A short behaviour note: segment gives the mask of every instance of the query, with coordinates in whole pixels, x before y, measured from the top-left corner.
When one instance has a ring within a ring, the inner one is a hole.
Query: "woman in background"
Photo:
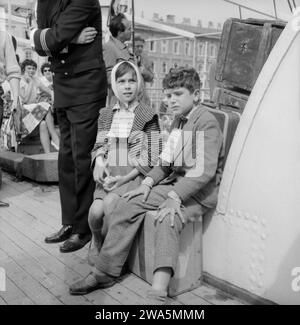
[[[28,136],[38,125],[41,143],[45,153],[50,153],[50,143],[57,151],[59,148],[59,138],[54,127],[54,124],[51,109],[51,105],[44,98],[42,102],[39,98],[40,93],[44,93],[53,98],[53,92],[43,84],[41,80],[35,76],[37,65],[35,61],[28,59],[22,62],[21,67],[22,74],[20,84],[20,94],[23,104],[25,104],[22,114],[22,138]],[[31,115],[30,122],[28,118],[29,114]]]
[[[0,31],[0,86],[6,79],[10,84],[12,95],[12,112],[16,111],[18,108],[19,84],[20,80],[20,68],[18,63],[16,57],[12,40],[11,36],[5,31]],[[7,203],[0,201],[0,207],[7,207],[8,205]]]

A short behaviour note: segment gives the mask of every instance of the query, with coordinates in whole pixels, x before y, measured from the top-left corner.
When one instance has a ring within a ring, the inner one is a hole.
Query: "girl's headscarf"
[[[140,72],[137,66],[133,63],[129,61],[121,61],[114,66],[111,73],[111,86],[114,93],[118,100],[120,100],[120,97],[117,90],[116,83],[116,72],[118,68],[120,65],[125,63],[126,62],[130,64],[133,67],[137,77],[137,97],[140,95],[143,90],[143,80]]]

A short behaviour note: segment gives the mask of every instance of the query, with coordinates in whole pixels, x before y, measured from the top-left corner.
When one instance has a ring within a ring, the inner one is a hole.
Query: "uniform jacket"
[[[183,203],[191,197],[195,199],[201,204],[208,207],[214,207],[217,202],[218,187],[220,180],[221,168],[223,159],[222,154],[222,134],[218,122],[212,114],[203,106],[199,106],[191,115],[187,122],[182,129],[182,137],[175,150],[175,159],[172,164],[168,164],[160,159],[159,165],[151,170],[148,174],[154,181],[154,185],[159,184],[174,184],[173,189],[181,199]],[[179,120],[175,119],[171,128],[173,128],[179,125]]]
[[[55,107],[66,107],[94,102],[105,98],[107,90],[107,83],[102,51],[102,27],[101,12],[99,1],[95,0],[39,0],[37,9],[38,29],[34,34],[34,42],[37,53],[42,56],[48,56],[51,63],[51,67],[54,73],[54,103]],[[80,45],[74,44],[71,41],[80,33],[82,29],[89,26],[97,29],[98,33],[95,39],[92,43]]]

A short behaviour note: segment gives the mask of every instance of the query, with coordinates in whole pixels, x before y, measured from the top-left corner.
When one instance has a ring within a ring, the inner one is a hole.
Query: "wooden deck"
[[[0,199],[9,203],[11,207],[5,208],[0,208],[0,266],[6,270],[6,292],[0,292],[0,305],[63,305],[148,305],[144,295],[151,286],[133,274],[126,275],[114,286],[108,289],[96,291],[85,296],[71,296],[68,292],[68,286],[88,273],[90,269],[86,261],[87,246],[81,250],[73,253],[63,254],[58,251],[59,244],[44,244],[44,237],[60,228],[60,205],[57,185],[42,185],[25,181],[17,182],[12,175],[3,173]],[[231,297],[219,290],[207,285],[202,285],[201,287],[168,300],[169,305],[235,305],[248,304]]]

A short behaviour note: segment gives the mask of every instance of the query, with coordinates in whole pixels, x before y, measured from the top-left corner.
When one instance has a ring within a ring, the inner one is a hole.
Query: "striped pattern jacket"
[[[138,169],[141,174],[146,175],[157,163],[162,146],[161,142],[158,116],[154,110],[150,106],[140,103],[134,111],[135,115],[132,128],[128,140],[128,160],[131,165]],[[101,154],[106,159],[109,149],[109,139],[107,135],[111,127],[114,111],[109,108],[102,108],[100,112],[98,120],[98,131],[95,145],[91,153],[92,167],[95,159]]]

